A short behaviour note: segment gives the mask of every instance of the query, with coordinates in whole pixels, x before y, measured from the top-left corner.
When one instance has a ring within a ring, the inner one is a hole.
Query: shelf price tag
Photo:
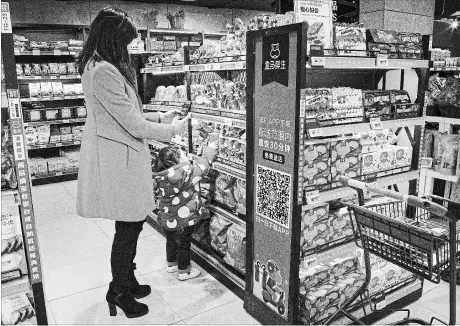
[[[310,137],[314,138],[315,137],[322,137],[324,133],[323,134],[323,129],[321,128],[317,128],[315,129],[309,129],[309,133]]]
[[[314,191],[313,191],[306,193],[306,200],[308,205],[312,205],[317,204],[321,202],[321,197],[319,191],[320,190],[316,190]]]
[[[325,65],[324,49],[322,45],[312,45],[310,46],[311,66],[314,67],[324,67]]]
[[[32,55],[36,56],[40,56],[41,53],[39,49],[33,49],[32,54]]]
[[[380,130],[384,129],[383,126],[382,122],[381,122],[380,118],[371,118],[370,121],[370,126],[371,130]]]
[[[19,56],[20,54],[20,50],[16,48],[14,50],[14,55]]]
[[[54,53],[54,55],[57,56],[61,56],[61,51],[60,50],[56,50],[55,48]]]
[[[325,57],[311,57],[311,66],[314,67],[324,67],[325,65]]]
[[[379,67],[388,67],[388,62],[389,64],[388,58],[388,54],[386,53],[380,53],[378,54],[377,55],[376,62],[376,66]]]

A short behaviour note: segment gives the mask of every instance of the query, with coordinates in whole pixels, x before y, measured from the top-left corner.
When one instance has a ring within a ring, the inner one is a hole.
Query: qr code
[[[289,228],[289,218],[291,197],[291,175],[258,165],[257,168],[256,203],[256,212],[266,218],[284,227]]]

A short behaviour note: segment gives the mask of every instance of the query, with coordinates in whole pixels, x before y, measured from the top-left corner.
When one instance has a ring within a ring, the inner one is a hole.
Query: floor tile
[[[45,303],[46,307],[47,317],[48,325],[56,325],[56,322],[50,305],[49,302],[47,302]]]
[[[448,322],[446,318],[432,310],[428,309],[416,302],[408,306],[407,309],[410,309],[410,317],[415,318],[421,319],[426,321],[429,323],[432,317],[436,317],[446,322]],[[407,316],[407,313],[401,312],[396,312],[385,318],[375,323],[377,325],[387,325],[390,323],[398,321]],[[435,321],[434,320],[433,325],[441,325],[443,324]]]
[[[106,219],[93,219],[93,220],[102,230],[112,241],[114,236],[115,230],[115,221]],[[145,223],[142,231],[140,235],[141,238],[151,236],[157,234],[157,232],[150,226],[146,223]]]
[[[177,274],[170,274],[164,269],[159,271],[143,275],[149,283],[173,309],[183,320],[212,309],[237,300],[239,298],[210,275],[206,274],[195,279],[181,282],[177,278]]]
[[[436,312],[446,317],[450,316],[449,315],[449,284],[442,282],[441,284],[430,291],[425,295],[418,301],[419,304]],[[457,303],[457,322],[460,322],[460,286],[457,285],[456,297]]]
[[[43,268],[45,293],[47,300],[52,300],[91,289],[109,284],[111,280],[110,260],[111,246],[107,246],[51,260],[42,260]],[[52,310],[56,313],[55,309]]]
[[[137,271],[141,274],[145,274],[162,269],[166,268],[166,242],[165,238],[161,235],[154,231],[152,235],[140,238],[138,242],[137,253],[135,260],[137,267]],[[148,228],[149,226],[145,224],[144,228]]]
[[[47,260],[49,260],[105,246],[111,245],[111,242],[108,238],[95,223],[86,223],[81,217],[80,220],[72,220],[73,223],[67,225],[61,221],[60,223],[38,226],[39,234],[38,238],[39,240],[40,248]]]
[[[260,323],[247,313],[243,307],[243,301],[239,299],[235,301],[202,313],[190,318],[184,320],[184,323],[190,325],[260,325]]]
[[[423,295],[424,295],[428,292],[432,290],[438,286],[440,285],[432,282],[430,282],[425,280],[423,284]]]
[[[110,317],[107,303],[105,299],[107,287],[100,287],[94,289],[56,300],[50,303],[55,314],[57,324],[69,324],[74,325],[78,324],[93,325],[107,325],[118,324],[141,325],[165,325],[174,323],[181,320],[155,290],[147,297],[139,300],[149,306],[149,313],[143,317],[131,319],[127,319],[121,309],[117,308],[117,316]]]

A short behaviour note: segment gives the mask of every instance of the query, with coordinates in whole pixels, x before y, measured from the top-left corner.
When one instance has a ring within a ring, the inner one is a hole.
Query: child
[[[163,227],[166,233],[167,271],[171,273],[178,272],[178,279],[182,281],[198,277],[201,271],[191,267],[190,258],[191,237],[194,227],[203,217],[205,210],[201,202],[198,183],[207,172],[216,154],[217,142],[213,142],[203,149],[203,155],[192,165],[181,150],[169,147],[165,147],[159,152],[154,169],[154,186],[158,187],[160,194],[158,220],[159,224]]]

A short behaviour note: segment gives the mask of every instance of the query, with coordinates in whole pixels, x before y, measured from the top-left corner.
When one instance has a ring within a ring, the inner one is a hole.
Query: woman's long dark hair
[[[137,36],[137,30],[131,18],[123,11],[119,9],[111,7],[103,8],[92,23],[88,39],[85,44],[82,51],[77,59],[78,68],[80,75],[83,75],[84,70],[88,62],[92,60],[99,61],[104,60],[114,65],[128,81],[135,85],[136,76],[135,71],[131,64],[130,58],[127,47]]]

